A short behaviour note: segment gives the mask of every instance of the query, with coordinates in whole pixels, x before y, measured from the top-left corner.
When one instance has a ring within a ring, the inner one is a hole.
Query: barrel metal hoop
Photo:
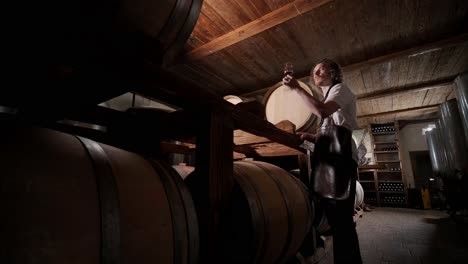
[[[161,42],[163,50],[163,55],[176,41],[180,40],[178,36],[180,32],[186,25],[187,17],[191,12],[193,1],[189,0],[177,0],[174,6],[168,19],[161,30],[158,35],[158,40]],[[193,23],[192,29],[196,22],[195,20]],[[198,11],[202,8],[200,4],[200,8]],[[182,42],[185,43],[185,41]]]
[[[169,56],[169,61],[175,57],[177,53],[183,49],[183,47],[193,31],[200,14],[202,5],[204,0],[192,0],[189,12],[182,27],[179,31],[174,42],[174,44],[167,48],[164,52],[164,56]]]
[[[177,188],[170,175],[166,178],[167,172],[159,162],[151,159],[146,159],[150,164],[153,168],[159,177],[164,188],[167,197],[170,210],[171,214],[173,237],[174,256],[173,263],[185,263],[188,261],[183,259],[182,260],[183,254],[181,254],[184,250],[184,246],[180,240],[180,238],[187,235],[187,220],[184,214],[184,210],[183,206],[180,206],[181,202],[181,198],[179,197],[178,193],[173,190]]]
[[[170,167],[164,167],[163,169],[170,175],[173,182],[177,187],[177,191],[182,200],[186,219],[188,239],[189,247],[188,246],[189,251],[188,264],[196,264],[199,259],[199,241],[198,222],[196,210],[190,193],[179,174]]]
[[[101,263],[106,264],[116,264],[121,263],[121,231],[120,206],[117,185],[113,173],[109,158],[102,147],[98,143],[86,138],[76,136],[78,140],[82,143],[92,161],[94,172],[96,179],[100,211],[101,231]]]
[[[259,198],[260,196],[254,186],[248,182],[248,178],[247,173],[243,170],[242,166],[234,166],[233,170],[237,177],[235,178],[237,183],[245,194],[250,210],[251,215],[251,219],[253,230],[258,230],[258,232],[254,232],[252,241],[252,245],[256,245],[261,244],[261,250],[257,251],[258,253],[254,258],[253,263],[256,263],[264,254],[264,244],[266,240],[267,230],[268,225],[264,211],[265,206],[263,202]],[[259,230],[261,226],[260,219],[264,219],[263,230]],[[241,164],[246,162],[237,161],[233,164]],[[260,238],[260,233],[264,236],[262,240]]]

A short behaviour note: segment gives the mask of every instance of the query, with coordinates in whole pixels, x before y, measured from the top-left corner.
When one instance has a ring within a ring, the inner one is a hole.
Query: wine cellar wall
[[[371,142],[374,159],[376,164],[376,168],[359,170],[359,179],[365,193],[365,202],[372,205],[398,207],[407,207],[407,197],[406,180],[404,172],[402,169],[400,148],[399,141],[399,129],[398,122],[393,123],[381,124],[372,124],[368,127],[370,135]]]

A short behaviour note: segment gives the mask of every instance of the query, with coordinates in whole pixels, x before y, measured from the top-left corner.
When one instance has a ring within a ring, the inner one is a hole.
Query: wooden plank
[[[375,87],[373,83],[372,73],[371,72],[371,68],[369,67],[363,67],[361,70],[361,74],[364,85],[364,91],[365,89],[366,93],[370,93],[375,91]]]
[[[277,9],[245,25],[238,27],[234,30],[226,34],[190,51],[186,55],[189,60],[197,60],[230,46],[255,35],[291,19],[297,16],[310,11],[333,0],[298,0],[294,2]]]
[[[237,129],[239,130],[234,130],[234,144],[239,145],[246,145],[258,143],[264,143],[271,142],[270,140],[264,137],[260,137],[250,133]]]
[[[355,69],[361,68],[365,66],[369,66],[375,64],[387,61],[395,58],[427,53],[432,51],[437,50],[453,47],[463,44],[468,41],[468,34],[466,33],[454,37],[431,43],[400,51],[398,52],[392,53],[385,55],[376,57],[369,60],[357,63],[343,67],[343,70],[349,71]]]
[[[433,90],[429,91],[422,105],[439,104],[445,102],[450,94],[454,91],[454,87],[455,86],[451,85],[449,86],[445,86],[438,89]]]
[[[394,110],[385,112],[381,112],[365,115],[358,116],[357,118],[363,118],[376,117],[386,115],[390,115],[400,113],[416,111],[423,110],[437,110],[439,106],[439,104],[435,104],[435,105],[422,106],[404,109]]]
[[[401,87],[394,87],[381,90],[369,93],[363,94],[357,96],[359,102],[360,101],[369,100],[384,97],[391,96],[412,91],[412,92],[423,91],[440,88],[442,86],[452,85],[454,80],[457,76],[450,76],[445,78],[436,80],[409,85]]]
[[[357,104],[357,115],[363,115],[368,114],[372,112],[372,105],[370,101],[358,101]]]
[[[432,80],[433,80],[433,74],[439,62],[441,54],[441,50],[437,50],[439,51],[436,51],[429,53],[430,58],[426,64],[424,68],[423,77],[422,75],[422,82],[426,82]]]
[[[387,87],[394,87],[398,86],[398,84],[400,76],[400,68],[402,64],[401,63],[402,59],[394,59],[389,61],[391,64],[391,78],[390,82],[388,86],[384,87],[384,89]]]
[[[304,154],[303,152],[293,148],[288,147],[278,143],[272,142],[271,143],[255,144],[248,146],[252,148],[253,148],[256,153],[260,156],[265,157],[270,157],[287,156]]]
[[[407,56],[400,59],[400,65],[398,75],[398,81],[395,87],[402,86],[406,85],[408,82],[408,71],[409,64]]]
[[[461,55],[457,55],[459,56],[458,62],[452,66],[451,72],[457,74],[461,73],[466,72],[468,71],[468,43],[461,47],[459,48],[461,49],[460,51]]]
[[[415,55],[416,59],[416,60],[412,62],[415,63],[411,66],[416,69],[413,77],[413,83],[415,83],[422,82],[424,77],[425,72],[429,71],[428,66],[432,72],[433,68],[434,70],[434,66],[432,66],[430,62],[437,59],[438,58],[437,54],[440,53],[440,50],[433,50],[435,51],[425,53],[420,55]]]
[[[245,154],[234,151],[233,154],[233,160],[239,160],[243,159],[247,157]]]
[[[237,145],[245,145],[263,143],[267,143],[272,141],[267,138],[258,136],[238,129],[234,131],[234,144]],[[295,132],[295,125],[289,121],[285,120],[275,125],[277,128],[290,133],[294,134]]]
[[[372,87],[374,91],[377,91],[385,88],[390,86],[392,78],[391,73],[391,69],[392,65],[390,60],[386,62],[373,65],[370,68],[370,74],[372,79],[373,87]]]
[[[303,154],[304,150],[300,150],[293,148],[288,147],[282,144],[277,143],[270,140],[264,137],[260,137],[244,131],[240,130],[234,130],[234,150],[243,153],[248,156],[253,157],[258,157],[263,156],[268,157],[281,156],[285,156]],[[295,134],[295,125],[289,121],[285,120],[280,122],[276,126],[277,128],[290,133]]]
[[[343,11],[346,12],[356,13],[355,17],[351,20],[343,22],[342,24],[352,24],[355,26],[348,32],[353,32],[352,35],[356,35],[360,40],[364,55],[357,61],[361,61],[365,58],[372,58],[379,54],[379,46],[381,46],[382,41],[387,35],[387,29],[382,18],[385,18],[385,11],[382,2],[365,0],[358,3],[355,1],[343,1],[349,3],[348,9]],[[377,28],[381,29],[378,35],[376,34],[375,29]],[[344,36],[350,36],[350,33],[345,33]],[[359,68],[349,69],[350,70],[358,69]],[[348,63],[343,65],[349,65]]]
[[[356,70],[348,72],[343,72],[343,79],[345,83],[346,83],[355,94],[362,94],[366,93],[363,80],[362,75],[360,70]]]

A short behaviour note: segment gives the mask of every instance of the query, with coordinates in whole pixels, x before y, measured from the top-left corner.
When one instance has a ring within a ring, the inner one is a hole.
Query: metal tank
[[[455,87],[457,101],[463,127],[464,129],[465,141],[468,145],[468,73],[464,73],[464,74],[458,76],[455,80],[456,88]]]
[[[444,146],[442,144],[440,133],[438,128],[433,129],[425,133],[429,151],[433,171],[439,176],[443,176],[443,175],[447,170],[447,163]]]
[[[440,118],[436,121],[436,126],[435,131],[436,129],[436,136],[438,139],[440,143],[439,148],[438,147],[439,153],[438,153],[440,160],[440,169],[442,176],[445,176],[448,172],[450,167],[453,167],[449,161],[448,160],[448,156],[447,154],[448,150],[448,146],[444,137],[443,138],[442,129],[442,124]]]
[[[447,175],[448,178],[460,178],[466,173],[468,164],[467,158],[468,150],[464,137],[464,133],[458,108],[457,101],[453,99],[440,104],[440,130],[442,139],[445,144],[447,159],[449,167]]]

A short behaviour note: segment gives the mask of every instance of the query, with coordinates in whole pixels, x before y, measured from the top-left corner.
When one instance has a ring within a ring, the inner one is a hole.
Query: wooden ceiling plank
[[[460,48],[461,50],[459,56],[458,62],[453,65],[451,72],[458,73],[456,74],[468,71],[468,43],[461,47]]]
[[[440,51],[435,51],[430,53],[430,57],[431,56],[428,62],[425,66],[424,69],[422,80],[424,82],[428,81],[433,80],[433,77],[432,77],[435,71],[440,60],[442,50],[438,50]]]
[[[357,117],[359,119],[363,118],[376,117],[387,115],[391,115],[395,114],[408,112],[413,111],[417,111],[426,110],[424,111],[435,109],[433,110],[437,110],[439,108],[439,104],[434,104],[436,105],[421,106],[410,108],[395,110],[384,112],[379,112],[366,115],[362,115]]]
[[[287,21],[332,1],[333,0],[296,0],[295,2],[288,4],[265,15],[251,22],[213,40],[205,44],[190,51],[186,55],[188,60],[197,60],[216,52],[262,32]]]
[[[428,90],[436,88],[443,86],[452,85],[454,80],[456,76],[452,76],[434,81],[425,82],[407,86],[399,87],[395,87],[377,91],[370,93],[359,95],[357,97],[359,101],[364,100],[368,100],[394,95],[411,91],[415,92],[416,91],[421,91]]]
[[[387,87],[397,87],[398,85],[400,74],[400,68],[402,59],[400,57],[399,59],[395,59],[390,61],[391,65],[391,70],[390,77],[391,75],[390,85]]]
[[[416,64],[412,66],[416,68],[414,78],[414,82],[412,83],[418,83],[424,81],[423,76],[424,78],[424,74],[427,70],[428,64],[432,61],[434,61],[434,54],[439,52],[439,50],[434,50],[433,52],[425,53],[421,55],[417,56]]]
[[[419,46],[401,51],[381,56],[365,61],[357,63],[343,67],[343,71],[348,71],[383,62],[394,59],[394,58],[410,56],[418,54],[422,54],[433,51],[446,48],[457,46],[462,44],[468,41],[468,32],[454,37],[431,43],[424,45]]]
[[[396,86],[394,87],[402,86],[406,85],[408,82],[408,63],[409,65],[407,56],[406,57],[400,58],[400,64],[398,74],[398,81]]]
[[[448,87],[441,89],[437,89],[436,92],[430,102],[432,104],[439,104],[445,102],[453,91],[454,91],[453,86],[449,87]]]
[[[345,72],[343,74],[343,78],[348,85],[351,90],[356,94],[361,94],[365,93],[364,89],[364,85],[362,77],[361,72],[356,70],[357,71]]]
[[[373,83],[373,80],[371,72],[370,67],[363,67],[361,70],[361,75],[363,80],[364,86],[364,90],[368,93],[374,92],[375,90]]]

